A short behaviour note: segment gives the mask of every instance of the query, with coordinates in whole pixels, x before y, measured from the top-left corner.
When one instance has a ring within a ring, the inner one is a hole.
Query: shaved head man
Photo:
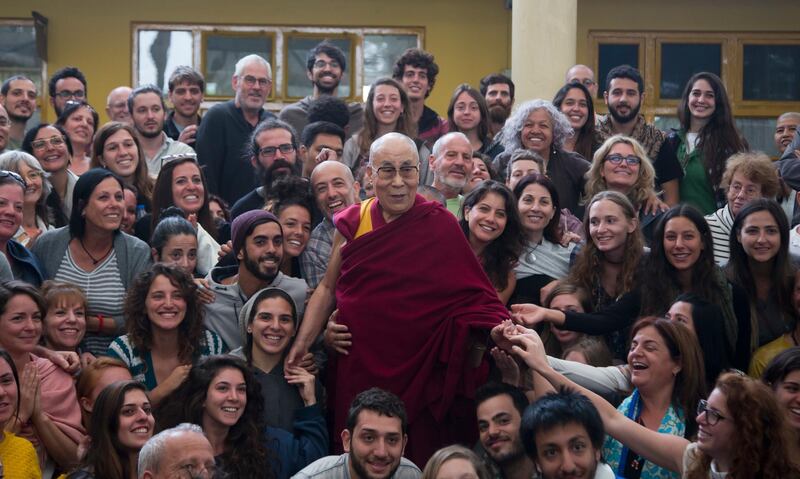
[[[108,94],[107,99],[106,112],[110,121],[117,121],[132,125],[133,123],[127,102],[128,98],[133,90],[127,86],[120,86],[115,88]]]
[[[582,83],[591,93],[593,99],[597,99],[598,91],[598,87],[593,70],[586,65],[576,64],[567,71],[565,80],[567,83],[575,81]]]
[[[470,179],[472,160],[472,147],[465,135],[459,132],[452,132],[443,136],[434,144],[433,151],[429,158],[430,166],[434,173],[434,181],[432,186],[442,192],[447,200],[447,207],[454,215],[459,216],[461,197],[461,191]]]

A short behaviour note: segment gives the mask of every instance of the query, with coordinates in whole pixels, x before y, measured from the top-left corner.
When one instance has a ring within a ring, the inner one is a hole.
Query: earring
[[[252,328],[248,327],[249,328],[246,328],[247,333],[252,334]]]

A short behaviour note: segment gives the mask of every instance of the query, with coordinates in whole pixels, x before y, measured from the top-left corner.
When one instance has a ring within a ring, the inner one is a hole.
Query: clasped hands
[[[491,330],[491,336],[497,347],[517,357],[521,360],[530,368],[539,372],[549,368],[543,343],[537,332],[515,323],[510,320],[505,320]]]

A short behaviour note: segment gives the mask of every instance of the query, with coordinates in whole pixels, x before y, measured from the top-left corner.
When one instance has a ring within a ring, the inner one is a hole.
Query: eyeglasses
[[[215,465],[196,465],[191,463],[189,464],[181,465],[179,468],[182,477],[189,479],[214,479],[220,477],[217,473],[218,471]]]
[[[613,154],[606,156],[605,160],[609,162],[614,165],[621,165],[623,161],[629,166],[636,166],[641,163],[641,159],[638,157],[633,155],[627,156],[623,156],[619,154]]]
[[[401,178],[406,179],[413,179],[419,174],[419,165],[411,166],[406,165],[399,168],[388,166],[384,166],[377,168],[372,167],[373,171],[376,171],[379,179],[384,180],[393,180],[399,172]]]
[[[55,136],[45,139],[36,140],[30,143],[33,150],[44,150],[48,144],[53,147],[59,147],[64,145],[65,141],[63,136]]]
[[[338,61],[332,60],[329,62],[327,62],[323,60],[318,60],[312,65],[316,68],[321,69],[326,67],[327,66],[333,69],[341,68],[340,67],[340,65]]]
[[[709,406],[707,400],[699,400],[697,408],[697,417],[704,413],[706,414],[706,420],[709,425],[713,426],[717,424],[720,420],[728,419],[714,409]]]
[[[10,178],[20,184],[23,188],[27,188],[27,184],[23,178],[18,174],[14,172],[6,170],[0,170],[0,179],[5,178]]]
[[[56,93],[56,97],[57,96],[62,99],[68,99],[72,98],[81,99],[85,98],[85,91],[81,90],[71,91],[67,90],[63,90]]]
[[[294,151],[295,147],[291,144],[287,143],[274,147],[270,146],[261,148],[258,151],[259,156],[264,159],[270,159],[274,158],[278,150],[279,151],[284,154],[288,154]]]
[[[5,117],[0,117],[0,127],[4,127],[9,125],[10,121],[9,118]]]
[[[261,87],[265,87],[271,84],[273,82],[267,78],[258,78],[248,75],[243,78],[244,83],[248,86],[252,87],[257,83]]]

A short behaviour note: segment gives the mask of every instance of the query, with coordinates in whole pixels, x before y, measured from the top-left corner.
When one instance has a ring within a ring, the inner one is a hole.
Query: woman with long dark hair
[[[491,180],[482,183],[465,197],[462,205],[463,215],[459,222],[473,250],[503,303],[507,303],[516,286],[516,278],[514,267],[524,247],[524,240],[515,198],[510,190],[504,184]]]
[[[109,122],[102,126],[96,134],[93,147],[94,154],[91,161],[91,168],[105,168],[113,172],[124,181],[137,189],[137,206],[143,207],[149,212],[154,188],[154,180],[149,176],[143,150],[133,126],[119,122]]]
[[[13,360],[7,351],[0,349],[0,401],[5,404],[0,409],[0,458],[5,476],[9,478],[32,479],[41,479],[41,472],[37,458],[36,451],[30,441],[14,434],[10,429],[12,423],[18,413],[20,402],[20,387],[18,373]]]
[[[73,101],[68,102],[57,120],[56,124],[62,126],[67,133],[74,151],[73,158],[70,168],[73,173],[80,176],[91,168],[92,145],[93,139],[99,125],[99,115],[85,100]]]
[[[452,132],[457,131],[465,134],[469,140],[474,152],[484,154],[491,158],[502,152],[502,147],[498,144],[493,144],[489,126],[489,114],[485,99],[480,93],[465,82],[457,87],[452,96],[447,110],[448,122],[448,130]]]
[[[560,88],[553,99],[553,105],[567,117],[573,130],[573,134],[567,138],[564,144],[564,150],[577,153],[586,159],[592,158],[592,145],[594,140],[595,122],[595,112],[591,95],[588,89],[578,81],[573,81]]]

